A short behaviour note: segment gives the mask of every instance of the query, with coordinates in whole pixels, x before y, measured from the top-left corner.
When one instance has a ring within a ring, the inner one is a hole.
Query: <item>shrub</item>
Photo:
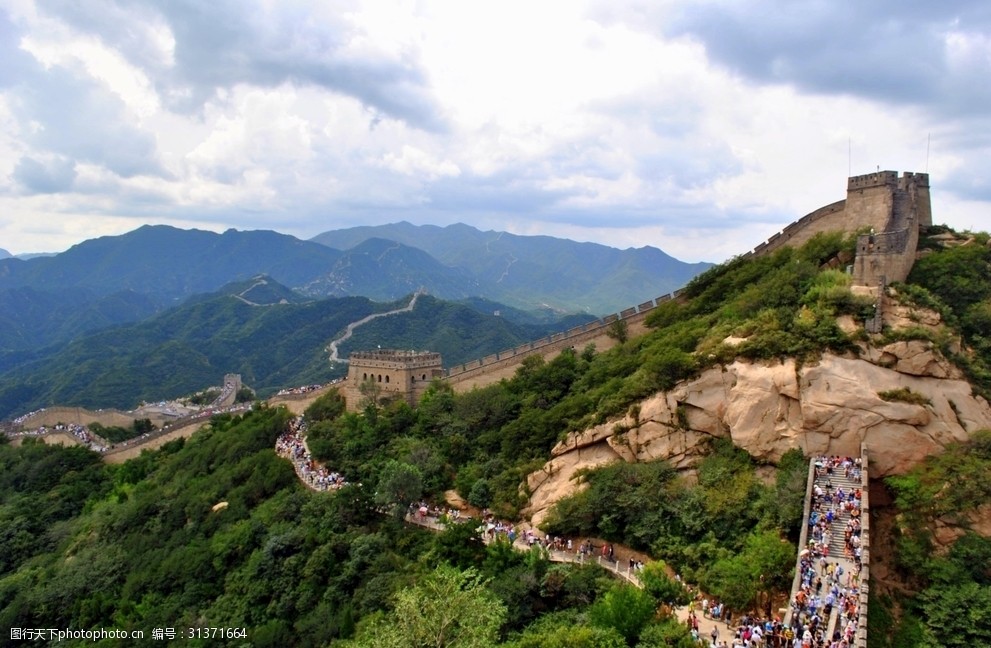
[[[889,402],[900,402],[925,406],[932,406],[931,400],[923,395],[913,391],[907,387],[900,388],[878,392],[878,396],[883,400]]]

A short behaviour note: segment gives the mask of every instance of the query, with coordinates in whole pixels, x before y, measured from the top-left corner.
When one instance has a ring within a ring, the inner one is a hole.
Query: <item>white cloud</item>
[[[449,160],[439,160],[422,150],[409,145],[403,145],[401,154],[387,153],[382,161],[382,166],[408,176],[415,176],[430,180],[442,177],[457,177],[460,173],[460,168],[454,163]]]
[[[791,220],[845,195],[845,176],[882,168],[931,171],[935,219],[970,227],[991,198],[986,180],[991,134],[986,78],[991,68],[991,47],[975,2],[952,2],[944,9],[910,6],[895,15],[858,3],[822,14],[820,2],[630,2],[452,3],[440,0],[170,3],[106,0],[75,4],[7,1],[0,13],[0,204],[5,218],[1,246],[14,252],[62,249],[84,237],[124,231],[147,221],[210,228],[270,228],[306,237],[336,227],[402,220],[440,225],[460,221],[485,229],[563,236],[624,247],[651,244],[687,260],[720,260],[747,250]]]

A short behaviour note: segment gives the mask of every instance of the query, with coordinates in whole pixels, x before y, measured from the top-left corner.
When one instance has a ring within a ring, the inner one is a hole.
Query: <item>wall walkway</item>
[[[818,457],[810,460],[802,527],[789,607],[783,621],[800,637],[806,628],[819,627],[826,644],[837,634],[848,639],[848,645],[858,648],[866,648],[870,557],[869,486],[869,465],[866,445],[862,445],[859,468],[848,475],[841,469],[826,469],[830,458]],[[859,504],[859,550],[852,550],[844,532],[852,520],[850,511],[830,500],[830,494],[841,490],[848,493],[859,489],[861,493]],[[809,532],[814,526],[828,534],[829,542],[812,540]],[[840,594],[830,609],[825,606],[833,583]],[[835,511],[835,516],[829,524],[823,521],[828,510]],[[840,570],[843,575],[831,580],[830,575]],[[814,586],[817,581],[824,583],[821,589]],[[814,492],[827,493],[825,499]]]
[[[642,589],[643,585],[639,577],[636,569],[631,569],[628,565],[624,568],[622,560],[609,560],[600,555],[584,554],[576,551],[572,552],[545,547],[537,543],[531,546],[522,534],[513,541],[512,546],[516,551],[527,552],[538,546],[546,552],[550,561],[560,563],[582,564],[595,563],[607,570],[613,576]],[[415,513],[404,516],[405,523],[438,532],[445,531],[448,525],[437,516]],[[501,537],[505,540],[505,535],[489,535],[483,532],[482,538],[486,545],[495,542]],[[479,524],[478,520],[455,521],[453,524]]]
[[[459,385],[470,387],[485,383],[483,376],[494,375],[498,378],[503,374],[510,374],[527,357],[535,355],[549,356],[560,352],[568,348],[580,348],[593,341],[606,338],[615,322],[620,321],[625,323],[630,337],[634,336],[647,330],[644,322],[648,313],[659,305],[677,298],[682,293],[681,289],[669,294],[661,296],[592,322],[561,332],[463,364],[451,367],[446,371],[445,379],[457,389]]]

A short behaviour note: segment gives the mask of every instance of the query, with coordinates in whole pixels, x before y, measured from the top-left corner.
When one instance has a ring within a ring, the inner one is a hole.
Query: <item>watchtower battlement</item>
[[[368,368],[392,369],[403,368],[425,368],[441,363],[441,354],[433,352],[425,352],[398,350],[385,350],[379,349],[371,351],[356,351],[351,353],[349,357],[349,363],[352,369],[358,366]]]
[[[443,377],[442,358],[440,353],[424,351],[385,349],[350,353],[347,385],[342,389],[349,411],[359,411],[366,398],[380,400],[403,400],[412,406],[416,405],[432,380]]]
[[[836,231],[851,234],[857,232],[870,232],[859,237],[853,275],[857,285],[875,286],[882,282],[903,281],[913,266],[920,231],[932,225],[929,177],[928,173],[904,172],[900,177],[897,171],[885,170],[847,178],[847,198],[816,210],[787,226],[745,256],[767,254],[785,246],[799,247],[817,234]]]
[[[849,177],[848,180],[848,192],[858,189],[885,186],[895,186],[898,182],[898,173],[895,171],[890,171],[886,170],[873,173]]]

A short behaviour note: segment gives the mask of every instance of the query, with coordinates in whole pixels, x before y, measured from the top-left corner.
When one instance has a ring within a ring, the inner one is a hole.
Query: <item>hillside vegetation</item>
[[[314,453],[358,479],[371,479],[388,458],[412,463],[433,493],[455,485],[462,494],[486,494],[475,499],[508,516],[515,516],[527,496],[517,488],[525,475],[548,459],[550,448],[569,431],[579,431],[626,413],[643,398],[669,388],[706,367],[738,358],[768,359],[792,356],[811,362],[824,350],[858,353],[863,328],[847,334],[836,323],[841,314],[861,321],[874,312],[873,299],[853,295],[847,274],[821,267],[853,244],[835,235],[816,237],[800,250],[784,248],[769,256],[735,260],[705,272],[687,286],[681,300],[664,303],[647,317],[651,332],[629,340],[620,325],[612,333],[623,342],[603,354],[590,347],[566,350],[548,362],[539,357],[525,358],[514,379],[457,396],[443,384],[436,385],[415,411],[404,405],[357,414],[344,414],[314,426],[311,433]],[[950,325],[960,318],[972,323],[991,298],[991,274],[978,275],[965,285],[970,299],[960,302],[957,287],[940,285],[938,298],[922,282],[935,281],[933,267],[955,274],[958,265],[987,263],[991,252],[983,245],[938,250],[920,262],[910,284],[899,288],[901,297],[922,300],[945,311]],[[979,388],[991,387],[983,378],[990,350],[975,325],[962,327],[964,344],[954,352],[949,338],[946,351],[965,363]],[[921,328],[907,335],[933,336]]]
[[[881,584],[871,591],[869,636],[876,648],[965,647],[991,645],[991,538],[974,531],[973,526],[982,521],[986,534],[991,522],[991,431],[981,431],[966,443],[955,445],[942,454],[931,458],[906,475],[889,478],[886,484],[893,494],[897,512],[893,558],[896,573],[903,585],[901,589],[893,589],[889,583]]]
[[[89,451],[30,442],[17,449],[0,439],[0,622],[4,627],[143,630],[147,641],[153,628],[170,629],[188,645],[325,646],[333,640],[355,636],[354,646],[422,645],[456,645],[559,646],[689,645],[686,631],[672,621],[654,620],[655,594],[618,586],[599,567],[552,565],[544,552],[520,553],[501,543],[485,547],[474,524],[458,525],[441,535],[415,529],[379,512],[373,485],[351,485],[331,494],[304,490],[288,462],[276,456],[272,447],[289,420],[286,410],[259,407],[241,417],[216,416],[207,429],[184,443],[181,439],[119,466],[104,465]],[[190,628],[221,626],[234,630],[239,635],[190,640]],[[646,577],[658,594],[678,589],[661,571]],[[63,641],[67,645],[129,645],[124,641]],[[650,641],[650,636],[669,638],[678,643]]]
[[[0,376],[0,420],[53,404],[130,409],[142,402],[183,396],[216,384],[225,373],[236,373],[261,396],[268,396],[283,387],[326,382],[344,375],[347,365],[331,365],[326,348],[333,338],[342,334],[348,325],[373,313],[390,311],[409,303],[376,303],[359,296],[294,303],[300,298],[273,280],[256,279],[232,285],[220,293],[199,297],[144,322],[107,329],[23,358]],[[355,330],[355,336],[340,349],[344,358],[353,349],[368,349],[383,345],[395,348],[429,349],[441,352],[448,366],[472,360],[576,325],[575,318],[520,324],[507,317],[484,314],[474,308],[421,296],[414,311],[401,316],[381,318]]]
[[[519,554],[504,545],[482,546],[473,525],[460,525],[436,536],[405,528],[387,511],[403,511],[409,502],[455,488],[473,504],[514,520],[525,503],[524,477],[544,462],[562,435],[631,411],[641,399],[721,361],[796,356],[811,363],[825,349],[856,354],[862,332],[845,333],[837,324],[839,314],[861,319],[873,312],[873,303],[852,295],[846,274],[826,268],[852,242],[837,236],[819,236],[800,250],[784,249],[766,257],[737,259],[706,272],[687,286],[683,300],[665,303],[650,315],[648,334],[631,339],[621,325],[612,330],[620,344],[602,354],[593,347],[567,350],[551,360],[527,358],[513,379],[461,395],[436,382],[416,410],[399,403],[348,414],[336,393],[325,395],[308,410],[310,450],[354,484],[332,495],[305,491],[272,447],[290,416],[284,410],[259,407],[242,417],[215,417],[208,431],[113,468],[85,460],[86,452],[27,444],[18,450],[0,444],[3,476],[0,480],[0,555],[11,556],[0,573],[0,621],[7,626],[154,628],[193,625],[247,627],[250,645],[321,645],[348,637],[354,646],[453,645],[453,636],[463,636],[465,645],[564,646],[691,646],[683,628],[655,615],[659,602],[683,596],[659,568],[648,576],[645,591],[615,586],[594,569],[552,566],[540,553]],[[789,583],[807,463],[797,451],[781,459],[773,485],[764,482],[752,457],[728,444],[715,443],[690,481],[664,462],[611,466],[585,474],[590,489],[560,504],[548,522],[555,533],[593,535],[650,551],[740,610],[771,607]],[[941,556],[926,538],[933,519],[957,519],[987,502],[987,435],[977,434],[972,443],[934,460],[933,468],[891,482],[901,516],[898,561],[914,598],[905,609],[892,609],[898,632],[871,631],[872,642],[882,648],[987,644],[987,540],[965,532]],[[991,295],[986,236],[964,247],[934,248],[897,294],[941,310],[962,338],[941,340],[981,386],[989,360],[980,319]],[[436,629],[476,609],[478,621],[439,640]],[[940,628],[952,629],[968,643],[948,643]],[[25,468],[31,461],[50,466],[34,475]],[[31,501],[67,503],[33,510]],[[906,335],[933,336],[922,327]]]

